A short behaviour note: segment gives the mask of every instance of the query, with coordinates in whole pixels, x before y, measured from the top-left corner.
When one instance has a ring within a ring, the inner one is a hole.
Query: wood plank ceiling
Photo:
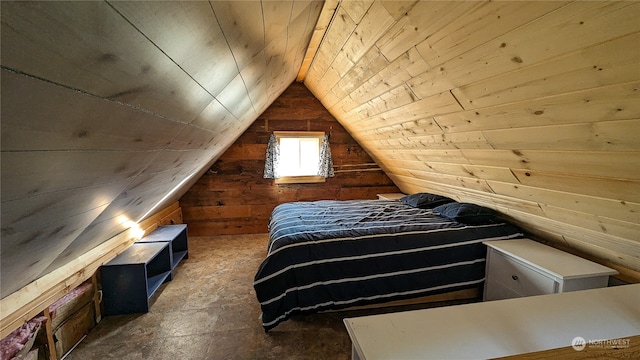
[[[2,2],[1,55],[2,79],[2,203],[1,294],[3,298],[37,278],[56,269],[128,228],[151,211],[176,201],[190,186],[296,78],[323,4],[317,1],[141,2]]]
[[[640,2],[532,2],[332,1],[61,2],[1,2],[2,144],[2,203],[1,294],[3,298],[41,276],[59,268],[124,231],[151,211],[177,200],[297,76],[405,192],[429,191],[493,207],[536,234],[640,271],[639,131],[640,127],[639,68]]]
[[[404,193],[427,191],[494,208],[538,237],[640,271],[640,37],[640,2],[501,2],[421,2],[349,1],[340,4],[303,82],[371,155]]]

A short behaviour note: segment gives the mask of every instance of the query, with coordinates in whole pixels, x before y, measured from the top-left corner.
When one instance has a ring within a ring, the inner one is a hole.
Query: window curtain
[[[277,170],[279,162],[280,154],[279,144],[277,138],[274,134],[271,134],[268,144],[266,152],[266,159],[264,173],[264,178],[271,179],[275,179],[279,177]]]
[[[325,178],[334,177],[334,169],[333,164],[329,142],[329,138],[328,134],[325,134],[322,141],[320,149],[320,158],[319,163],[318,176],[321,176]]]

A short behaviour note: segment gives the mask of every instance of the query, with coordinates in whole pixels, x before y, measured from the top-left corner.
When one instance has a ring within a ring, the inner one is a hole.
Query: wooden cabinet
[[[162,283],[169,279],[172,268],[170,246],[170,242],[152,242],[148,243],[135,243],[109,262],[101,267],[103,299],[105,315],[137,313],[149,311],[149,300]]]
[[[590,261],[528,239],[517,239],[483,242],[488,246],[484,295],[484,301],[530,296],[606,287],[610,275],[616,275],[617,271]]]
[[[158,226],[158,228],[137,242],[138,243],[147,243],[166,242],[170,244],[169,248],[170,252],[171,266],[171,273],[169,277],[172,281],[175,268],[181,260],[188,258],[188,248],[187,225],[183,224],[171,225]]]
[[[57,360],[62,359],[96,326],[100,316],[100,302],[96,276],[94,274],[89,280],[70,290],[63,296],[53,303],[49,305],[39,314],[24,323],[1,340],[0,347],[0,358],[4,359],[39,360]]]

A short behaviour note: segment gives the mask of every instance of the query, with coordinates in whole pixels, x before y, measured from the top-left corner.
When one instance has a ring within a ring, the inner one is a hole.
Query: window
[[[277,174],[276,183],[301,183],[324,182],[326,177],[319,176],[318,173],[322,141],[325,134],[322,132],[274,132],[279,145],[279,160],[275,165]]]
[[[326,178],[335,176],[329,143],[329,135],[322,132],[274,132],[270,137],[267,147],[264,174],[264,178],[275,179],[276,184],[289,183],[301,183],[324,182]]]

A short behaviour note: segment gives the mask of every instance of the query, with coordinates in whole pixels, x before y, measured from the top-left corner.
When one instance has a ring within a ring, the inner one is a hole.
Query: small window
[[[324,133],[322,132],[274,132],[279,143],[280,151],[280,155],[277,172],[281,176],[274,181],[279,184],[288,183],[303,183],[324,182],[325,178],[318,175],[318,168],[320,160],[320,150]]]

